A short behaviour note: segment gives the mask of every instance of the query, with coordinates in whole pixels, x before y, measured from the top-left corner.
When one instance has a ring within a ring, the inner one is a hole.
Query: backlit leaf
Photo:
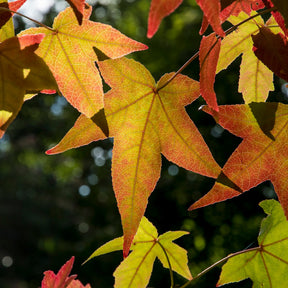
[[[226,36],[225,35],[221,25],[220,14],[221,5],[220,4],[220,0],[213,0],[215,1],[207,0],[196,0],[197,4],[199,5],[203,12],[208,22],[216,33],[222,37]]]
[[[273,79],[273,72],[265,66],[254,54],[252,49],[253,47],[252,35],[258,33],[260,27],[264,25],[263,20],[259,17],[257,17],[240,26],[237,30],[230,34],[222,40],[218,64],[217,67],[217,73],[226,68],[240,55],[242,54],[242,62],[240,67],[239,86],[238,90],[243,96],[245,103],[266,101],[270,90],[274,90]],[[235,25],[249,17],[244,13],[240,13],[238,17],[233,16],[229,17],[228,21]],[[254,13],[250,14],[254,16]]]
[[[276,34],[272,33],[270,29],[265,27],[262,27],[257,35],[253,35],[252,37],[254,45],[253,50],[256,56],[270,69],[279,77],[284,79],[284,80],[288,81],[288,57],[287,50],[288,48],[287,39],[282,33]]]
[[[155,33],[156,33],[163,18],[169,15],[170,14],[181,4],[183,0],[152,0],[149,13],[148,24],[147,38],[152,38]]]
[[[142,50],[148,47],[129,38],[110,26],[101,23],[93,22],[88,20],[92,9],[86,7],[82,24],[83,25],[79,25],[71,8],[68,8],[55,18],[52,31],[45,28],[31,28],[22,32],[22,34],[27,34],[44,33],[45,37],[37,50],[37,54],[44,59],[52,72],[57,82],[60,91],[71,104],[86,116],[91,117],[101,109],[103,108],[103,98],[102,81],[94,62],[98,60],[97,55],[99,50],[109,58],[117,58],[137,50]]]
[[[168,257],[172,270],[176,272],[185,278],[191,280],[192,277],[188,267],[187,251],[176,244],[171,242],[190,233],[183,231],[170,231],[163,234],[158,237],[158,232],[151,222],[148,221],[147,218],[143,217],[140,224],[131,246],[132,252],[123,261],[113,274],[115,278],[115,287],[122,288],[144,288],[148,285],[151,275],[155,259],[158,257],[165,268],[169,268],[167,257]],[[99,248],[89,257],[87,261],[93,257],[118,250],[120,250],[119,245],[123,243],[123,237],[119,237],[105,244]],[[166,256],[163,250],[165,248]]]
[[[216,69],[220,50],[221,40],[216,38],[214,32],[207,37],[203,36],[201,42],[199,51],[200,71],[200,91],[202,96],[210,107],[218,112],[218,107],[217,102],[216,95],[214,91],[214,85]]]
[[[263,0],[221,0],[221,14],[220,14],[222,21],[225,21],[230,15],[238,16],[240,12],[244,12],[248,15],[250,15],[251,11],[265,8],[265,6],[262,1]]]
[[[287,180],[288,174],[288,164],[287,160],[288,154],[287,144],[288,140],[287,128],[288,122],[288,105],[280,103],[252,103],[248,105],[235,105],[219,106],[219,113],[205,107],[204,110],[212,115],[221,126],[237,136],[244,139],[227,161],[223,168],[221,173],[212,189],[203,197],[191,206],[190,209],[194,209],[235,197],[267,180],[271,181],[281,204],[287,217],[288,215],[288,184]]]
[[[42,39],[44,35],[39,34],[37,35],[28,35],[20,37],[12,37],[0,43],[0,73],[1,77],[0,86],[1,86],[0,93],[0,137],[2,137],[6,129],[15,118],[20,110],[24,101],[26,91],[33,90],[39,91],[46,88],[51,89],[56,89],[56,84],[51,73],[43,60],[34,53]]]
[[[171,82],[157,93],[157,87],[161,87],[173,74],[172,73],[164,75],[157,84],[144,66],[137,62],[124,58],[114,60],[108,60],[99,63],[101,74],[112,89],[105,95],[105,112],[109,129],[109,136],[114,138],[114,144],[112,162],[112,174],[113,186],[121,216],[124,233],[124,255],[128,254],[129,248],[145,210],[149,196],[154,189],[160,176],[161,164],[161,153],[169,160],[184,168],[206,176],[216,178],[220,172],[220,168],[213,158],[201,135],[187,114],[184,107],[199,97],[199,83],[183,75],[179,75]],[[86,137],[83,130],[74,126],[67,137],[65,136],[59,145],[49,150],[49,154],[59,153],[73,147],[73,143],[75,140],[75,148],[79,146],[78,138]],[[84,117],[90,132],[94,123]],[[96,135],[94,141],[99,140]]]
[[[228,283],[241,281],[249,277],[254,283],[253,287],[271,288],[275,287],[280,288],[286,288],[288,281],[288,222],[278,202],[274,200],[265,200],[259,204],[269,216],[262,221],[261,228],[258,238],[259,247],[250,249],[243,253],[229,259],[227,263],[223,266],[219,281],[217,286],[221,286]]]

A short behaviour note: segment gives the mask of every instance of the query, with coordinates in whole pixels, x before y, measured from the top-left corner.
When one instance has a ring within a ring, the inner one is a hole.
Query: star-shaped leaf
[[[147,38],[152,38],[153,36],[157,31],[163,18],[167,16],[177,9],[180,4],[181,4],[183,0],[152,0],[149,13],[148,24]]]
[[[164,267],[169,269],[169,262],[171,266],[171,269],[190,281],[192,277],[187,264],[187,251],[176,244],[171,242],[190,233],[183,231],[170,231],[158,236],[158,232],[151,222],[148,221],[144,216],[141,221],[137,232],[134,238],[131,248],[132,251],[129,255],[120,265],[113,274],[115,278],[115,287],[122,288],[144,288],[148,285],[151,275],[154,262],[158,258]],[[123,237],[119,237],[103,245],[99,248],[89,257],[87,261],[97,256],[123,249]]]
[[[144,66],[137,62],[124,58],[114,60],[107,60],[98,64],[105,80],[112,89],[105,96],[105,112],[109,130],[109,136],[114,138],[114,142],[112,162],[112,172],[113,186],[121,216],[124,233],[124,255],[126,256],[146,207],[148,199],[160,176],[161,164],[161,153],[169,160],[184,168],[206,176],[216,178],[220,172],[220,168],[213,158],[201,135],[187,114],[184,107],[199,97],[199,83],[183,75],[179,75],[171,82],[158,92],[156,87],[161,87],[173,74],[165,74],[157,84]],[[64,138],[59,145],[46,153],[51,154],[58,153],[74,147],[91,142],[93,137],[85,136],[86,130],[79,125],[80,121],[88,130],[87,134],[94,130],[94,141],[104,138],[103,122],[98,128],[92,128],[94,122],[82,116]]]
[[[53,29],[49,30],[45,28],[29,28],[20,34],[27,34],[44,33],[45,37],[37,50],[37,54],[44,59],[52,72],[57,82],[60,91],[71,104],[86,116],[91,117],[101,109],[103,108],[103,96],[102,81],[94,62],[99,60],[97,56],[105,54],[107,58],[117,58],[130,53],[134,51],[146,49],[147,46],[131,39],[122,34],[117,30],[108,25],[87,20],[91,13],[91,7],[85,9],[82,25],[79,25],[72,9],[68,8],[59,14],[54,20]]]
[[[273,79],[273,72],[265,66],[254,54],[252,49],[253,47],[253,43],[251,35],[258,33],[260,27],[264,25],[263,21],[261,17],[257,17],[240,26],[237,30],[230,34],[222,40],[218,64],[217,67],[217,73],[226,68],[240,55],[242,54],[242,62],[240,67],[239,86],[239,92],[242,93],[245,103],[256,102],[261,102],[266,100],[270,91],[274,90]],[[228,21],[234,25],[248,18],[248,15],[242,12],[237,17],[233,16],[229,17]],[[250,14],[254,16],[254,13]]]
[[[39,91],[46,88],[49,89],[56,89],[57,86],[52,75],[44,61],[34,53],[42,39],[44,35],[39,34],[37,35],[27,35],[20,37],[12,37],[0,43],[0,73],[1,77],[0,84],[1,88],[0,91],[0,137],[2,137],[7,128],[17,115],[23,104],[26,91]]]
[[[241,281],[249,277],[253,282],[253,287],[271,288],[275,287],[280,288],[286,288],[288,281],[288,223],[279,203],[274,200],[265,200],[259,204],[269,216],[262,221],[260,232],[258,238],[259,247],[249,249],[238,255],[229,259],[227,263],[223,267],[217,287],[228,283]]]
[[[214,116],[217,122],[226,129],[237,136],[244,139],[227,161],[223,168],[221,173],[212,189],[203,197],[191,206],[190,209],[194,209],[238,196],[265,181],[270,180],[274,186],[275,191],[287,217],[288,215],[288,182],[286,181],[288,176],[288,164],[287,160],[288,154],[287,144],[288,140],[287,128],[288,122],[288,105],[277,103],[252,103],[248,105],[235,105],[219,106],[219,113],[205,107],[204,110]]]

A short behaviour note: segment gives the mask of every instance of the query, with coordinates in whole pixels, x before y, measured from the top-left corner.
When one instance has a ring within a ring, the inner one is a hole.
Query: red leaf
[[[261,27],[260,32],[256,35],[252,35],[254,45],[253,50],[256,56],[270,69],[279,77],[284,79],[284,80],[288,81],[288,55],[287,50],[288,48],[287,39],[282,33],[276,34],[272,33],[270,29],[266,27]]]
[[[167,16],[173,12],[182,2],[184,0],[152,0],[149,13],[148,26],[147,38],[152,38],[155,33],[156,33],[163,18]]]
[[[222,9],[221,14],[221,18],[223,22],[231,15],[238,16],[241,11],[245,12],[246,14],[250,15],[251,11],[252,10],[256,10],[260,9],[265,8],[265,6],[262,1],[263,0],[238,0],[234,1],[228,0],[221,0],[221,7]]]
[[[191,206],[189,210],[195,209],[238,196],[265,181],[270,180],[274,187],[276,193],[287,217],[288,215],[288,164],[287,160],[288,154],[287,144],[288,140],[287,128],[288,122],[288,105],[280,103],[252,103],[248,105],[235,105],[219,106],[219,114],[208,107],[203,110],[212,115],[219,124],[235,135],[244,139],[227,161],[213,188],[203,197]]]
[[[202,10],[209,23],[215,32],[222,37],[226,36],[221,26],[220,13],[220,0],[216,0],[210,1],[212,0],[196,0],[196,1]]]
[[[53,271],[45,271],[44,274],[45,275],[42,281],[42,283],[41,288],[65,288],[78,276],[76,275],[69,276],[70,273],[72,269],[74,261],[74,255],[73,257],[63,265],[57,274],[56,276]]]
[[[214,32],[207,37],[203,36],[200,46],[199,54],[200,66],[200,91],[202,96],[205,100],[207,102],[208,106],[217,111],[218,111],[218,107],[217,102],[216,95],[214,91],[214,86],[216,71],[217,64],[220,50],[221,40],[216,38]]]
[[[80,26],[82,23],[84,13],[85,5],[85,0],[66,0],[70,5],[72,8],[74,12],[76,17],[79,24]]]

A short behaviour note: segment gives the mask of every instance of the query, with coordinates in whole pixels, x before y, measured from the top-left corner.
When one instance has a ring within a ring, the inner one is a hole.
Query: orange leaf
[[[221,40],[216,38],[214,32],[207,37],[203,36],[201,41],[199,53],[200,67],[200,91],[202,96],[210,107],[216,111],[218,111],[218,107],[217,102],[216,95],[214,91],[214,86],[216,70],[219,54],[220,50]]]
[[[25,92],[30,90],[39,91],[43,89],[56,89],[56,84],[51,73],[43,60],[34,53],[42,39],[44,35],[39,34],[37,35],[28,35],[20,37],[15,37],[9,38],[0,44],[0,58],[1,66],[0,73],[1,77],[0,86],[1,86],[0,93],[0,137],[2,137],[6,129],[15,118],[20,110],[24,101]]]
[[[288,81],[288,57],[287,50],[288,48],[287,39],[282,33],[276,34],[272,33],[270,29],[266,27],[261,27],[259,33],[256,35],[252,35],[254,45],[253,50],[256,56],[270,69],[279,77],[284,79],[284,80]]]
[[[287,128],[288,122],[288,106],[280,103],[252,103],[248,105],[235,105],[219,106],[219,114],[206,106],[203,110],[214,116],[214,117],[219,124],[237,136],[244,138],[241,143],[229,158],[211,191],[191,206],[189,210],[198,208],[238,196],[265,181],[270,180],[274,186],[275,191],[287,217],[288,215],[288,184],[287,180],[288,174],[288,164],[287,160],[288,154],[287,144],[288,140]]]
[[[17,11],[27,0],[15,0],[17,1],[10,2],[9,5],[9,9],[13,11]]]
[[[108,25],[87,20],[91,13],[91,7],[85,10],[83,21],[81,27],[78,23],[71,8],[68,8],[56,17],[53,26],[53,31],[43,28],[31,28],[22,32],[21,34],[27,34],[44,33],[45,37],[37,50],[37,54],[44,59],[51,70],[57,82],[60,91],[69,102],[82,113],[89,117],[91,117],[101,109],[103,108],[103,96],[102,81],[94,62],[99,60],[98,55],[106,54],[106,58],[117,58],[130,53],[134,51],[146,49],[147,46],[131,39],[122,34],[117,30]]]
[[[218,176],[220,168],[213,158],[201,135],[187,114],[184,107],[199,97],[199,83],[183,75],[179,75],[171,82],[157,93],[157,87],[161,87],[173,74],[165,74],[157,84],[144,66],[137,62],[124,58],[114,60],[108,60],[99,63],[101,73],[105,80],[112,89],[105,96],[105,113],[109,128],[109,136],[114,138],[114,143],[112,163],[112,173],[113,185],[121,217],[124,234],[124,255],[127,256],[132,241],[145,210],[149,196],[154,189],[160,176],[161,164],[161,153],[169,160],[186,169],[214,178]],[[57,146],[47,152],[51,154],[60,152],[70,148],[79,146],[79,140],[83,145],[89,143],[92,138],[82,141],[85,137],[86,126],[90,133],[97,133],[93,140],[103,139],[99,128],[92,128],[96,123],[85,117],[81,117],[81,125],[74,126]]]
[[[85,5],[85,0],[65,0],[69,3],[73,10],[78,21],[79,25],[83,24],[82,23],[84,11]]]
[[[173,12],[181,4],[183,0],[152,0],[149,13],[148,26],[147,38],[152,38],[155,33],[156,33],[163,18],[167,16]]]
[[[222,37],[226,36],[221,26],[220,15],[220,8],[221,10],[220,4],[220,0],[212,0],[214,1],[208,0],[196,0],[196,1],[202,10],[209,23],[215,32]]]

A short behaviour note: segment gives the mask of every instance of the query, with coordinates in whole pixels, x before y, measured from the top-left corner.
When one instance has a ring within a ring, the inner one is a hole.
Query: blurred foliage
[[[9,288],[26,288],[39,287],[45,270],[57,271],[72,255],[76,255],[76,264],[72,273],[77,273],[83,283],[91,283],[92,287],[112,287],[114,280],[112,274],[121,261],[121,253],[102,256],[81,266],[82,262],[100,245],[122,234],[120,219],[113,193],[110,173],[112,141],[108,139],[57,156],[46,156],[44,152],[59,141],[69,129],[79,115],[63,98],[53,95],[39,95],[23,105],[22,110],[0,143],[0,232],[0,287]],[[276,196],[270,183],[263,183],[253,191],[231,200],[187,213],[187,208],[196,200],[209,191],[213,184],[212,180],[177,167],[163,158],[162,175],[155,190],[152,194],[145,214],[161,233],[171,230],[187,230],[191,234],[178,241],[188,252],[191,270],[194,275],[230,253],[238,251],[255,244],[261,220],[265,215],[257,205],[263,199]],[[90,0],[93,7],[92,20],[110,24],[128,36],[149,46],[147,51],[135,53],[131,57],[141,62],[149,69],[156,80],[165,73],[178,70],[198,49],[201,38],[198,32],[200,28],[202,13],[193,0],[187,0],[170,16],[163,21],[157,34],[151,39],[146,39],[146,30],[150,1],[146,0]],[[199,129],[219,164],[223,165],[229,156],[241,140],[216,125],[212,117],[197,109],[205,102],[201,98],[187,107],[187,111]],[[218,74],[215,88],[220,104],[243,103],[241,96],[237,91],[239,62],[236,61],[225,71]],[[150,287],[169,287],[169,272],[156,263],[152,276]],[[215,287],[221,269],[214,269],[196,283],[198,288]],[[197,59],[183,73],[198,80],[199,69]],[[53,7],[44,17],[43,22],[51,25],[57,12]],[[269,98],[286,102],[277,85],[277,91]],[[239,284],[226,287],[251,287],[251,282],[247,280]],[[17,31],[23,29],[25,23],[17,16]],[[184,283],[182,278],[176,276],[176,283]]]

